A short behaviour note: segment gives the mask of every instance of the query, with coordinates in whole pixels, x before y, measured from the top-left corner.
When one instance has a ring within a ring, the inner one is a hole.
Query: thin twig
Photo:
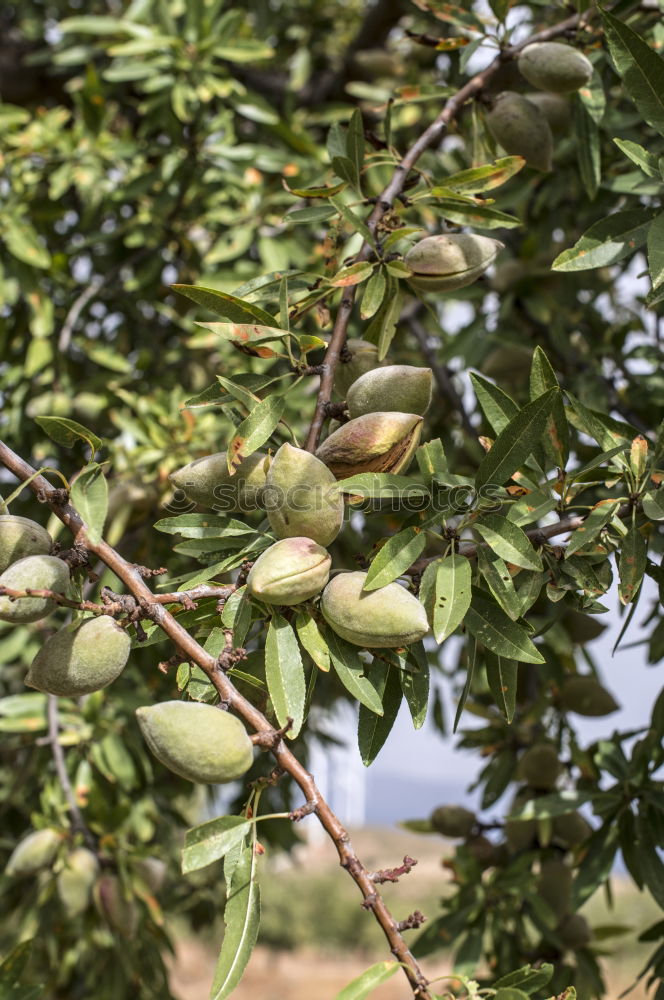
[[[66,767],[64,752],[59,739],[59,723],[58,700],[56,696],[49,694],[47,698],[47,714],[49,742],[56,771],[59,782],[65,796],[72,819],[72,828],[81,833],[90,849],[96,853],[97,847],[95,840],[85,821],[78,805]]]

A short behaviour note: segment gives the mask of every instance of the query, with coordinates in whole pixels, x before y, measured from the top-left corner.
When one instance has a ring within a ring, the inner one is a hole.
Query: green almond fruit
[[[432,813],[430,819],[432,825],[437,832],[449,838],[465,838],[470,834],[477,821],[476,814],[470,810],[458,805],[444,805],[436,808]]]
[[[345,423],[330,435],[318,448],[316,455],[330,470],[336,479],[342,480],[354,475],[367,472],[397,473],[405,472],[411,461],[420,439],[422,428],[422,417],[415,414],[385,411],[379,411],[365,414]]]
[[[554,788],[562,770],[557,751],[555,747],[549,744],[539,744],[529,748],[522,757],[519,764],[519,775],[530,787],[541,790],[548,790]]]
[[[392,365],[370,371],[359,377],[350,387],[347,397],[347,408],[351,418],[356,418],[369,413],[379,411],[385,412],[394,411],[423,415],[430,405],[432,393],[432,369],[405,365]]]
[[[337,536],[342,527],[344,514],[344,501],[336,486],[335,478],[324,462],[308,452],[286,443],[279,448],[268,470],[264,495],[264,502],[270,526],[278,538],[307,537],[324,546],[329,545]]]
[[[167,864],[161,859],[151,856],[137,860],[135,866],[136,870],[140,877],[151,892],[155,894],[161,889],[165,881],[167,870]]]
[[[173,772],[193,782],[204,783],[225,783],[241,778],[253,763],[253,745],[241,721],[227,712],[205,703],[178,701],[169,701],[150,706],[138,708],[136,713],[142,733],[149,748],[157,759]]]
[[[427,634],[429,627],[425,609],[419,600],[395,582],[372,591],[362,590],[368,574],[359,572],[341,572],[329,582],[323,593],[321,601],[321,611],[330,628],[342,638],[353,644],[370,648],[398,648],[417,641]]]
[[[63,840],[62,834],[51,828],[46,828],[29,834],[19,842],[10,856],[5,869],[5,874],[12,877],[33,875],[42,869],[51,865]]]
[[[229,474],[226,451],[199,458],[169,475],[169,479],[176,489],[182,490],[189,499],[202,506],[210,508],[219,513],[250,512],[262,508],[262,496],[266,478],[264,467],[266,455],[260,452],[253,453],[241,462],[233,476]]]
[[[593,74],[593,66],[584,54],[571,46],[556,41],[532,42],[522,50],[518,58],[518,68],[523,77],[532,85],[540,90],[561,94],[571,93],[588,84]]]
[[[538,824],[536,820],[507,820],[504,829],[507,845],[510,852],[515,853],[530,849],[535,845],[538,829]],[[515,795],[510,808],[510,812],[514,812],[521,808],[534,797],[530,788],[522,787]]]
[[[342,399],[346,399],[349,388],[358,377],[382,364],[378,359],[378,346],[362,339],[351,338],[346,341],[345,350],[335,368],[334,381],[334,389]]]
[[[575,847],[585,841],[593,832],[592,828],[580,812],[577,811],[555,817],[552,824],[553,839],[565,847]]]
[[[545,117],[554,136],[558,136],[567,133],[571,125],[571,108],[569,99],[560,94],[542,91],[525,95],[528,101],[534,105]]]
[[[602,686],[593,676],[576,676],[568,679],[564,682],[560,692],[560,704],[564,709],[586,717],[602,717],[617,711],[620,707],[609,691]]]
[[[461,234],[442,234],[424,238],[412,247],[405,255],[404,261],[413,273],[408,279],[412,287],[424,291],[447,291],[467,286],[477,280],[494,261],[498,253],[505,245],[499,241],[489,237],[463,233]]]
[[[487,125],[494,138],[507,153],[524,157],[529,166],[544,172],[549,172],[552,166],[553,138],[549,123],[541,111],[524,96],[515,92],[505,91],[496,97],[494,105],[487,118]]]
[[[99,865],[96,855],[91,851],[85,848],[78,848],[70,853],[67,859],[66,866],[58,875],[56,881],[57,892],[63,907],[68,917],[73,918],[79,915],[86,910],[91,899],[92,890],[99,870]]]
[[[331,565],[331,558],[327,550],[308,537],[294,537],[280,540],[263,552],[255,562],[247,578],[247,590],[257,599],[269,604],[292,606],[303,602],[319,593],[328,582]]]
[[[481,834],[471,837],[467,840],[465,846],[468,851],[482,868],[493,867],[502,864],[507,860],[506,853],[503,845],[494,843],[485,836]]]
[[[569,911],[572,897],[572,887],[573,875],[571,869],[563,862],[557,859],[549,859],[542,862],[537,885],[538,894],[543,898],[555,915],[558,921]]]
[[[33,555],[45,555],[51,552],[52,545],[52,538],[46,530],[35,522],[25,517],[12,515],[0,515],[0,573],[4,572],[10,565],[23,558]]]
[[[93,899],[100,915],[105,918],[111,928],[123,937],[128,938],[135,932],[138,920],[138,916],[135,904],[125,896],[121,883],[117,876],[110,874],[105,874],[100,877],[93,887]]]
[[[76,697],[102,689],[117,679],[126,665],[131,647],[130,636],[108,616],[101,616],[65,626],[47,640],[36,655],[29,669],[25,682],[29,686],[46,693],[63,697]]]
[[[585,946],[592,940],[592,931],[586,919],[580,914],[571,914],[562,921],[557,930],[558,935],[568,949],[574,950]]]
[[[69,571],[65,561],[49,555],[33,555],[21,559],[9,566],[0,576],[0,585],[15,590],[50,590],[57,593],[65,593],[69,583]],[[7,596],[0,596],[0,620],[18,624],[34,622],[47,616],[58,605],[51,598],[39,597],[31,597],[11,599]]]

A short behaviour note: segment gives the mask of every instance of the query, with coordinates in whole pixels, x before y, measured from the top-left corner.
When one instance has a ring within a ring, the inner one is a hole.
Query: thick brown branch
[[[372,235],[376,234],[378,226],[387,211],[391,209],[396,199],[403,191],[408,175],[423,153],[438,140],[466,102],[479,95],[504,62],[512,59],[528,44],[534,41],[543,41],[559,36],[581,24],[582,17],[575,14],[556,25],[533,35],[518,45],[504,49],[488,67],[470,79],[462,88],[449,98],[435,121],[419,136],[395,168],[391,179],[377,200],[374,208],[366,223]],[[345,343],[357,286],[352,286],[343,293],[323,363],[324,367],[315,412],[306,442],[306,450],[314,452],[319,441],[325,416],[326,405],[331,398],[335,371],[341,351]],[[373,252],[372,246],[365,242],[355,258],[355,262],[368,260]]]
[[[124,583],[143,613],[148,615],[182,651],[183,657],[198,665],[209,677],[224,703],[231,707],[268,743],[279,767],[293,778],[303,793],[307,803],[315,803],[314,811],[326,832],[335,845],[342,867],[349,871],[383,931],[393,954],[403,966],[414,995],[419,1000],[433,1000],[425,978],[418,963],[411,953],[382,897],[378,894],[369,872],[356,855],[346,830],[319,791],[313,777],[287,747],[281,734],[272,726],[261,712],[237,691],[231,681],[219,667],[217,659],[205,650],[155,598],[134,565],[128,562],[114,549],[103,541],[96,543],[90,542],[85,525],[75,508],[53,497],[54,491],[43,477],[36,475],[29,487],[43,499],[70,530],[75,540],[92,552]],[[0,440],[0,462],[20,480],[25,481],[34,474],[34,469]]]

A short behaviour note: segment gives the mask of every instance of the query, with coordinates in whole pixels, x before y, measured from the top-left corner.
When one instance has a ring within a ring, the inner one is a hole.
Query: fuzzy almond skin
[[[334,378],[334,387],[341,399],[346,399],[348,391],[353,382],[363,374],[383,364],[378,361],[378,346],[362,339],[351,338],[346,341],[347,352],[352,355],[349,361],[340,361],[336,366]]]
[[[43,692],[62,697],[76,697],[102,689],[116,680],[126,665],[131,647],[130,636],[108,616],[101,616],[75,624],[65,626],[46,641],[34,658],[25,680],[27,685]]]
[[[343,524],[344,508],[343,496],[337,491],[335,477],[321,460],[308,452],[285,443],[278,450],[268,470],[264,498],[268,519],[273,532],[281,539],[297,537],[308,537],[323,546],[329,545],[337,536]]]
[[[61,593],[65,592],[69,583],[69,571],[65,561],[49,555],[33,555],[21,559],[14,563],[0,575],[0,586],[18,590],[35,589],[43,589]],[[6,596],[0,596],[0,620],[18,624],[34,622],[47,616],[56,606],[56,602],[49,598],[37,597],[20,598],[13,600]]]
[[[303,602],[319,593],[328,582],[332,559],[326,549],[308,537],[294,537],[280,540],[263,552],[255,562],[247,578],[247,586],[250,593],[259,600],[269,604],[292,606]]]
[[[465,838],[470,834],[477,820],[476,814],[462,806],[454,805],[444,805],[436,808],[431,815],[431,822],[436,831],[442,835],[451,838]]]
[[[424,238],[413,246],[405,255],[404,262],[414,272],[408,279],[410,284],[415,288],[426,291],[442,291],[458,289],[474,282],[493,262],[504,244],[493,238],[471,234],[441,234]]]
[[[558,136],[568,132],[571,124],[571,107],[569,99],[565,95],[543,91],[525,95],[528,101],[536,106],[546,119],[554,136]]]
[[[6,876],[22,876],[33,875],[43,868],[51,864],[63,839],[59,831],[49,828],[31,832],[17,844],[8,861],[5,870]]]
[[[620,707],[609,691],[602,686],[593,676],[577,676],[567,679],[560,690],[560,703],[564,709],[586,717],[601,717],[611,714]]]
[[[56,885],[59,898],[67,917],[74,918],[86,910],[91,898],[92,889],[99,870],[99,864],[97,858],[93,852],[85,848],[77,848],[68,855],[66,867],[57,875]]]
[[[554,818],[552,824],[553,834],[553,838],[567,847],[573,847],[585,841],[592,833],[592,828],[580,812],[576,811],[571,813],[562,815]]]
[[[563,862],[557,859],[549,859],[542,862],[537,887],[539,895],[544,899],[556,916],[560,921],[569,911],[571,906],[573,877],[571,869]]]
[[[556,748],[549,744],[538,744],[527,749],[519,763],[519,775],[532,788],[543,790],[548,790],[554,788],[562,769]]]
[[[553,137],[548,121],[541,111],[524,96],[515,92],[505,91],[497,96],[494,106],[487,118],[488,128],[494,138],[507,153],[524,157],[528,165],[543,172],[549,172],[552,166],[553,144]]]
[[[97,881],[93,888],[93,898],[98,911],[106,920],[112,929],[125,938],[131,937],[135,931],[138,918],[135,902],[126,898],[120,881],[116,875],[104,874]]]
[[[316,453],[317,457],[328,466],[336,479],[344,479],[362,472],[377,472],[398,473],[406,470],[418,445],[422,427],[422,417],[413,414],[391,411],[377,411],[358,417],[342,425],[321,444]]]
[[[558,934],[560,938],[567,947],[572,950],[583,947],[589,943],[592,938],[592,931],[587,921],[583,915],[577,913],[568,915],[561,923],[558,928]]]
[[[48,532],[41,526],[30,519],[14,515],[0,515],[0,573],[4,572],[10,565],[23,558],[33,555],[45,555],[51,552],[52,540]]]
[[[405,365],[392,365],[367,372],[353,383],[347,395],[347,406],[351,419],[373,412],[380,411],[386,412],[393,411],[423,415],[430,405],[432,392],[432,369]]]
[[[394,648],[404,646],[417,641],[427,634],[429,627],[425,610],[419,600],[395,582],[376,590],[364,592],[363,587],[368,574],[359,572],[343,572],[334,577],[324,590],[321,601],[321,610],[328,625],[342,638],[356,645],[371,648]]]
[[[149,748],[161,763],[175,773],[193,782],[204,783],[226,783],[240,778],[250,767],[253,761],[253,745],[241,721],[225,711],[207,704],[174,700],[136,709],[136,715],[143,735]]]
[[[244,459],[233,476],[228,472],[226,451],[202,457],[172,473],[169,477],[175,488],[182,490],[189,499],[202,506],[210,508],[220,513],[233,512],[250,512],[262,508],[262,493],[266,478],[264,466],[266,455],[260,452],[256,452]]]
[[[537,89],[559,94],[571,93],[588,84],[594,71],[592,65],[585,55],[571,46],[558,42],[534,42],[523,49],[518,58],[518,68],[523,77]]]

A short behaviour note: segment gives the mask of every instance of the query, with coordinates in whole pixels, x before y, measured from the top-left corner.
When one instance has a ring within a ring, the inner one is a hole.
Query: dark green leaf
[[[522,603],[509,571],[503,559],[490,550],[480,547],[477,554],[478,558],[478,567],[481,578],[510,619],[516,622],[521,616]]]
[[[505,659],[486,650],[484,656],[488,684],[497,706],[505,717],[509,724],[513,720],[516,704],[516,700],[518,665],[516,661]]]
[[[589,113],[581,97],[577,94],[573,102],[573,123],[580,174],[586,193],[591,202],[595,199],[601,179],[601,165],[600,136],[598,126]]]
[[[481,407],[494,432],[498,434],[507,426],[511,419],[518,414],[519,408],[512,398],[500,388],[474,372],[470,372],[471,381]]]
[[[494,163],[472,168],[445,177],[445,186],[456,191],[478,193],[493,189],[502,185],[522,169],[525,165],[525,159],[520,156],[509,156],[497,159]]]
[[[209,311],[226,319],[233,323],[242,324],[253,324],[257,323],[270,327],[274,326],[274,317],[257,306],[228,293],[215,289],[183,284],[175,284],[170,286],[180,294],[192,300]]]
[[[107,514],[108,504],[108,488],[102,467],[95,463],[89,463],[71,485],[71,502],[80,514],[87,527],[87,533],[91,543],[96,545],[100,542]]]
[[[285,400],[281,397],[269,396],[258,404],[244,421],[239,425],[228,445],[227,455],[229,471],[234,472],[243,460],[254,452],[269,439],[280,421],[285,405]]]
[[[552,269],[558,271],[579,271],[607,266],[618,262],[631,254],[646,242],[648,232],[654,213],[647,209],[635,209],[616,212],[597,222],[578,240],[574,247],[564,251],[553,261]]]
[[[660,56],[635,32],[626,23],[604,10],[600,10],[605,29],[610,51],[617,70],[623,80],[627,92],[646,121],[662,135],[664,135],[664,64]]]
[[[541,439],[559,390],[552,389],[528,404],[514,416],[497,437],[491,449],[481,462],[475,477],[475,482],[478,489],[484,486],[499,486],[506,482],[521,466]]]
[[[337,636],[331,629],[325,629],[325,636],[334,668],[340,681],[353,697],[366,707],[378,715],[384,714],[380,696],[366,675],[366,667],[359,655],[358,649]]]
[[[619,561],[619,573],[620,577],[619,594],[621,602],[626,605],[634,601],[641,586],[646,567],[647,553],[647,547],[645,539],[634,523],[630,527],[623,541]]]
[[[525,569],[543,571],[542,561],[525,532],[513,522],[498,514],[486,514],[473,524],[473,529],[478,532],[495,553],[507,562]]]
[[[588,544],[594,541],[602,530],[609,522],[620,506],[620,502],[616,500],[604,500],[599,502],[594,506],[585,520],[571,535],[566,550],[566,557],[571,556]]]
[[[648,263],[653,290],[657,288],[664,282],[664,213],[655,217],[648,231],[647,241]]]
[[[409,649],[409,659],[416,664],[417,670],[399,670],[398,674],[401,684],[402,690],[409,708],[415,730],[422,728],[426,718],[428,707],[430,679],[430,672],[426,654],[422,641],[412,645]]]
[[[35,422],[58,444],[71,449],[79,440],[85,441],[89,446],[93,454],[101,448],[102,440],[82,425],[72,420],[63,417],[49,416],[35,417]]]
[[[432,627],[437,642],[441,643],[456,630],[463,621],[470,605],[471,597],[471,567],[467,558],[457,554],[445,557],[436,563],[436,570]]]
[[[369,766],[375,759],[385,742],[396,720],[403,696],[399,676],[401,672],[396,667],[388,665],[381,660],[374,659],[368,674],[369,679],[379,694],[383,707],[383,715],[379,716],[361,704],[359,709],[358,724],[358,743],[361,757],[365,766]]]
[[[511,621],[502,609],[483,592],[473,588],[472,602],[465,619],[465,623],[470,633],[490,651],[510,659],[532,663],[543,663],[544,659],[532,642],[527,633],[518,623]]]
[[[298,735],[304,719],[304,709],[306,697],[306,686],[303,666],[296,637],[289,623],[280,615],[275,613],[270,621],[265,646],[265,670],[268,689],[278,722],[283,727],[290,717],[293,722],[286,736],[292,739]]]

